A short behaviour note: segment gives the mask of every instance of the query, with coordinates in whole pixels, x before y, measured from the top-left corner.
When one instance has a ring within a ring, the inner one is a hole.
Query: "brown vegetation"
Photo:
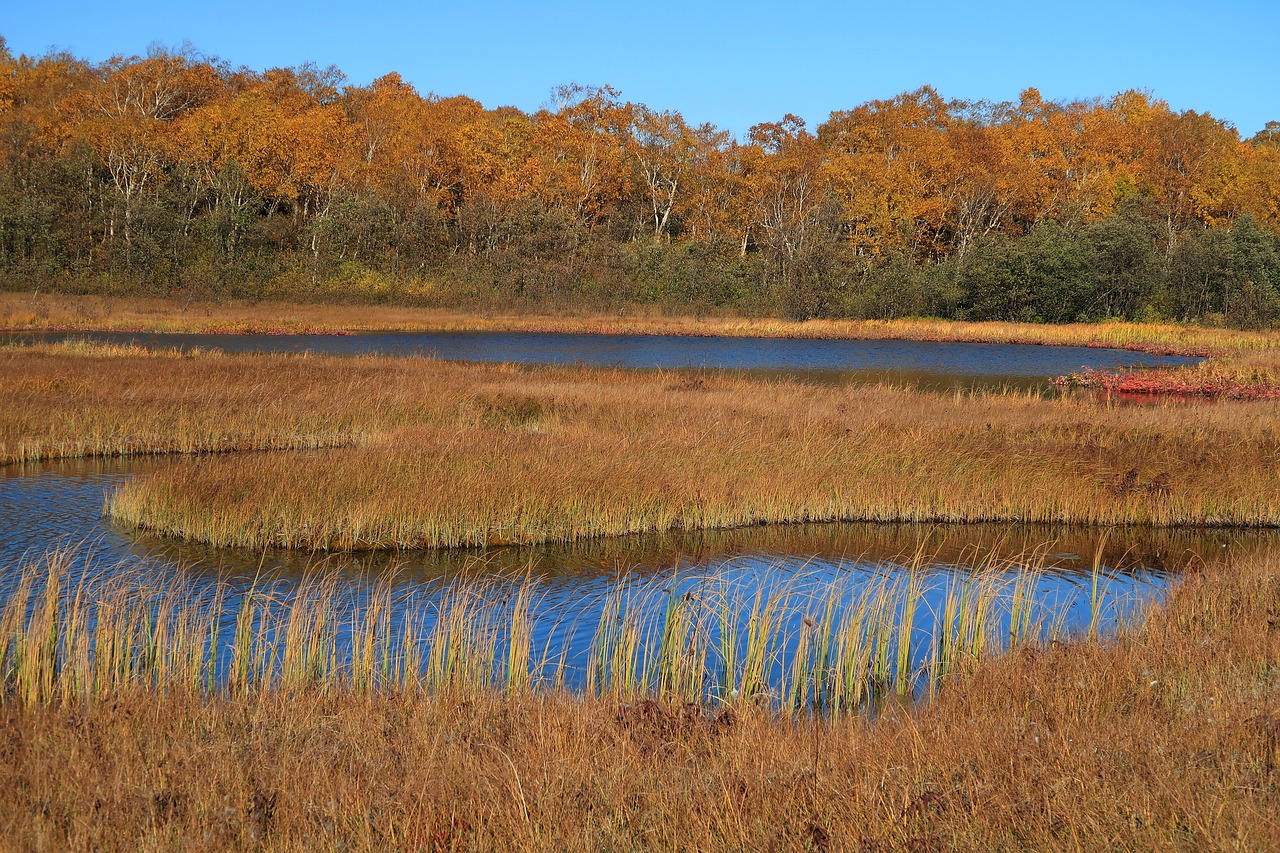
[[[1236,354],[1209,359],[1191,367],[1141,369],[1126,371],[1088,370],[1055,379],[1055,383],[1069,387],[1074,386],[1097,389],[1108,399],[1126,395],[1133,396],[1187,398],[1195,397],[1238,400],[1280,400],[1280,360],[1273,351],[1237,352]]]
[[[101,659],[78,650],[69,667],[49,667],[52,632],[31,631],[7,651],[20,654],[0,703],[0,846],[19,848],[661,849],[1208,848],[1269,849],[1280,832],[1280,560],[1269,554],[1214,560],[1187,575],[1140,625],[1112,640],[1032,645],[967,666],[924,707],[889,708],[873,721],[855,716],[796,718],[749,702],[703,705],[650,696],[589,695],[412,683],[242,681],[209,691],[198,650],[207,638],[154,597],[104,598],[124,636],[151,638]],[[82,455],[263,449],[276,452],[182,459],[115,498],[189,525],[169,531],[198,538],[201,530],[301,545],[392,544],[558,538],[629,529],[850,515],[1033,518],[1105,522],[1277,524],[1280,445],[1274,403],[1197,403],[1137,409],[1018,394],[933,395],[892,388],[824,388],[723,376],[454,364],[408,359],[153,353],[135,349],[74,345],[0,349],[0,462]],[[21,617],[65,631],[89,630],[64,609],[9,606],[0,629],[8,641]],[[300,620],[296,649],[328,649],[321,622]],[[152,682],[139,660],[177,676]],[[310,673],[308,657],[285,659]]]
[[[215,544],[337,549],[430,547],[575,540],[602,535],[799,521],[1004,521],[1096,523],[1275,525],[1280,522],[1275,461],[1280,445],[1270,411],[1214,406],[1168,410],[1104,409],[1090,402],[997,394],[948,397],[884,388],[833,389],[735,379],[406,363],[396,384],[382,364],[379,391],[361,405],[413,413],[368,435],[363,447],[331,453],[244,456],[171,467],[130,483],[111,499],[115,519],[172,536]],[[1140,483],[1161,482],[1160,489],[1113,489],[1115,478],[1131,470]]]
[[[111,499],[116,519],[180,537],[221,544],[350,549],[573,540],[597,535],[811,520],[1041,521],[1074,523],[1276,525],[1280,517],[1274,404],[1204,404],[1136,409],[1016,393],[942,396],[891,388],[831,388],[721,376],[443,363],[419,359],[193,355],[53,346],[0,352],[0,460],[149,452],[336,447],[336,451],[235,455],[181,462],[134,481]],[[1116,478],[1132,470],[1140,488],[1115,489]]]
[[[179,690],[127,689],[87,704],[0,702],[0,838],[12,848],[353,849],[1026,849],[1273,849],[1280,832],[1280,676],[1280,564],[1269,556],[1209,564],[1187,577],[1140,627],[1111,641],[1032,647],[985,662],[922,708],[865,719],[790,720],[747,705],[728,711],[662,702],[525,694],[271,690],[210,698]]]

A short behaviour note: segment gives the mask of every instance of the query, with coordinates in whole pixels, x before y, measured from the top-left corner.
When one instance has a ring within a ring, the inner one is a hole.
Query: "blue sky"
[[[742,136],[750,125],[795,112],[815,127],[832,112],[929,84],[949,98],[1007,100],[1032,85],[1054,100],[1102,96],[1133,88],[1148,90],[1178,110],[1206,111],[1235,125],[1246,138],[1280,115],[1280,0],[1220,0],[1213,2],[1127,0],[1060,2],[934,2],[863,2],[614,3],[559,0],[537,4],[426,2],[223,2],[188,6],[180,2],[7,2],[0,29],[12,52],[39,55],[54,47],[97,62],[114,54],[142,54],[152,42],[175,47],[187,41],[206,54],[258,70],[307,62],[338,65],[356,85],[396,70],[423,93],[470,95],[490,107],[508,104],[532,111],[545,103],[558,83],[611,84],[627,99],[682,112],[691,123],[709,121]]]

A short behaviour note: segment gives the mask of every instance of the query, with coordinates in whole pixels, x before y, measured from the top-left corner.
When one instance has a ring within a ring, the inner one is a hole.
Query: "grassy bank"
[[[341,549],[427,547],[573,540],[611,534],[814,520],[1001,521],[1101,524],[1280,525],[1280,445],[1274,403],[1223,403],[1134,408],[1016,393],[943,396],[894,388],[834,388],[720,376],[442,363],[417,359],[150,354],[125,349],[49,347],[0,351],[0,459],[10,461],[92,454],[287,448],[279,453],[202,456],[136,479],[111,498],[116,520],[182,538],[224,545]]]
[[[659,700],[517,691],[322,688],[304,685],[219,693],[134,683],[75,701],[27,701],[11,690],[0,705],[0,837],[13,848],[352,849],[1080,849],[1270,849],[1280,830],[1280,720],[1274,711],[1280,702],[1280,562],[1269,556],[1213,563],[1187,577],[1140,627],[1113,640],[1032,646],[976,664],[922,709],[885,713],[873,723],[853,715],[798,722],[747,702],[719,708]]]
[[[133,347],[71,344],[0,349],[0,464],[48,459],[162,453],[202,453],[238,450],[301,449],[357,444],[379,417],[360,405],[361,385],[375,386],[375,372],[367,367],[346,372],[346,381],[309,368],[307,360],[263,362],[225,359],[209,354],[185,357]]]
[[[1091,370],[1054,379],[1058,384],[1098,389],[1105,395],[1159,396],[1181,398],[1201,397],[1215,399],[1250,400],[1280,400],[1280,360],[1275,352],[1259,351],[1220,355],[1193,366],[1125,371]]]
[[[802,322],[773,318],[669,316],[658,312],[622,316],[567,313],[559,315],[471,314],[421,308],[282,303],[195,302],[154,298],[68,296],[24,293],[0,293],[0,330],[36,330],[227,333],[331,333],[385,331],[509,331],[786,338],[883,339],[1118,347],[1159,353],[1203,355],[1280,349],[1280,332],[1257,332],[1164,323],[1110,323],[1051,324],[913,319],[874,321],[811,320]]]
[[[474,314],[419,308],[278,303],[204,303],[154,298],[98,297],[0,293],[0,330],[118,331],[122,332],[244,334],[341,334],[383,331],[465,332],[470,331],[932,341],[1110,347],[1164,354],[1210,356],[1201,366],[1127,371],[1093,371],[1061,378],[1064,384],[1098,388],[1114,394],[1237,399],[1280,399],[1280,331],[1260,332],[1173,324],[1112,322],[1056,325],[1002,322],[967,322],[931,319],[872,321],[813,320],[801,322],[772,318],[668,316],[658,312],[622,316],[567,313],[562,315]]]

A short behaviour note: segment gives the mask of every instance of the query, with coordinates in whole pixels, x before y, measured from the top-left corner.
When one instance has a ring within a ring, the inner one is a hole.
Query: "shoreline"
[[[461,312],[431,308],[280,303],[180,303],[170,299],[47,295],[38,297],[13,292],[0,294],[0,332],[90,332],[290,335],[295,334],[342,335],[378,332],[535,332],[576,334],[824,340],[910,340],[958,343],[992,343],[1122,349],[1157,354],[1207,358],[1228,353],[1280,349],[1280,332],[1258,332],[1178,324],[1113,322],[1062,325],[1003,322],[972,322],[926,318],[883,320],[795,320],[725,316],[709,317],[636,313],[627,316]]]
[[[272,335],[351,335],[399,332],[474,332],[824,340],[882,340],[1034,346],[1074,346],[1206,359],[1195,366],[1086,372],[1047,378],[1056,384],[1081,386],[1156,399],[1199,399],[1280,400],[1280,330],[1263,332],[1196,326],[1110,322],[1060,325],[927,319],[794,321],[772,318],[672,316],[659,314],[626,316],[475,313],[427,308],[280,303],[180,303],[173,299],[150,298],[32,295],[0,292],[0,333],[71,333]]]

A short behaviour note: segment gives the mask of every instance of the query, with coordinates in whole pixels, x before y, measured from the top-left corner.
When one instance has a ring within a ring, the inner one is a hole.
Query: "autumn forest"
[[[1127,318],[1263,327],[1280,322],[1280,121],[1249,139],[1208,113],[1175,112],[1153,95],[1131,91],[1089,101],[1050,103],[1029,87],[1016,102],[957,102],[928,87],[836,111],[814,128],[792,115],[753,127],[745,139],[658,107],[629,102],[613,87],[560,86],[538,112],[485,107],[471,98],[423,95],[395,74],[353,87],[336,68],[238,69],[188,51],[162,51],[95,64],[63,53],[14,57],[0,39],[0,287],[61,292],[406,304],[473,309],[625,311],[638,306],[693,313],[880,318],[915,316],[1054,322]]]

